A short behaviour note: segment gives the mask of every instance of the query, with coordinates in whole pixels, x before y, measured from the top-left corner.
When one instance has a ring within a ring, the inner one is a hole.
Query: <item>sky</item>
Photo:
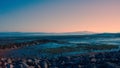
[[[120,32],[120,0],[0,0],[0,32],[66,32],[83,31],[102,32]]]

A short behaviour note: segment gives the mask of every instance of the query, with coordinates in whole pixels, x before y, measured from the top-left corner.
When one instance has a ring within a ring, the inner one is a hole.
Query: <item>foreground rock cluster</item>
[[[69,56],[53,58],[46,58],[48,57],[44,58],[38,57],[36,58],[37,57],[28,58],[30,57],[26,58],[20,58],[16,57],[18,58],[12,57],[0,57],[0,68],[120,68],[120,51],[114,51],[110,52],[106,52],[94,53],[93,52],[88,54],[84,54],[73,56]]]

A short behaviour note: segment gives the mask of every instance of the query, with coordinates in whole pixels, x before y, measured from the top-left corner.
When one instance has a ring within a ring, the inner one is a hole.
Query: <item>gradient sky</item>
[[[80,31],[84,31],[103,32],[120,32],[120,0],[0,0],[0,31],[3,32],[9,31],[16,32],[16,31],[19,32],[67,32]]]

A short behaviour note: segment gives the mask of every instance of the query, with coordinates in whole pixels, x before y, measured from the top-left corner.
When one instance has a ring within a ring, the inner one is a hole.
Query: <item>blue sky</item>
[[[120,21],[119,6],[119,1],[115,0],[93,0],[0,0],[0,31],[6,31],[15,32],[13,31],[22,32],[64,32],[81,31],[85,31],[102,32],[119,32],[120,26]]]

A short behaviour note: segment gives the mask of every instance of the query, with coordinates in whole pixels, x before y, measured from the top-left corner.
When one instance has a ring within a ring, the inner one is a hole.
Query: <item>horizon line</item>
[[[0,31],[0,33],[3,32],[14,32],[18,33],[16,32],[21,33],[66,33],[79,32],[85,32],[98,33],[120,33],[120,32],[106,32],[108,31],[104,32],[100,32],[88,31],[70,31],[66,32],[68,31],[64,32],[49,32],[39,31],[33,32],[35,31]]]

